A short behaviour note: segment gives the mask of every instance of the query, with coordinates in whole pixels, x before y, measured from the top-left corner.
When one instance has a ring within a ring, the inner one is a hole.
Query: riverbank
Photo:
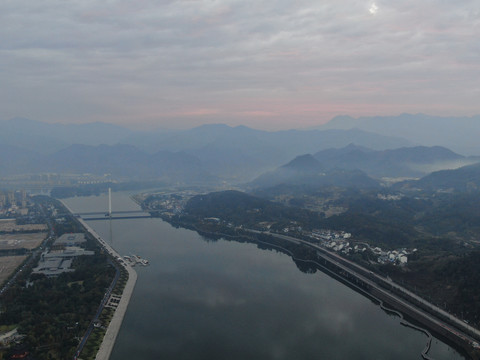
[[[120,301],[117,307],[105,333],[104,337],[96,356],[96,360],[108,360],[110,356],[120,329],[137,280],[137,272],[128,264],[123,262],[118,266],[124,266],[128,273],[128,279],[121,295]],[[82,218],[78,217],[77,219],[87,232],[93,236],[105,250],[109,254],[115,259],[121,258],[121,255],[99,236],[94,229],[89,226]],[[73,214],[70,208],[62,201],[62,203],[69,212]]]
[[[121,327],[130,299],[134,289],[137,278],[136,272],[129,266],[129,269],[127,269],[129,276],[127,283],[123,291],[122,296],[108,327],[101,345],[97,353],[96,360],[108,360],[115,344],[116,339],[119,331]]]
[[[265,233],[249,230],[254,233],[265,234],[297,244],[302,244],[317,250],[317,255],[327,263],[334,266],[341,275],[348,281],[352,281],[372,296],[380,300],[380,306],[384,301],[395,309],[421,324],[426,328],[420,330],[429,335],[429,330],[457,345],[461,349],[473,360],[480,360],[480,354],[478,341],[480,336],[480,331],[422,299],[390,280],[384,279],[380,276],[322,247],[297,238],[273,233]],[[430,344],[422,354],[423,359],[430,359],[427,354]]]
[[[105,334],[101,345],[97,353],[96,360],[108,360],[115,344],[116,339],[125,315],[132,294],[137,280],[137,273],[131,266],[125,263],[120,266],[124,266],[128,273],[128,279],[122,293],[120,301],[110,322]],[[91,235],[95,237],[99,242],[112,257],[117,258],[122,257],[107,243],[82,219],[78,218],[79,221]]]
[[[480,331],[476,329],[451,315],[446,313],[388,279],[383,278],[360,266],[331,252],[324,248],[301,239],[291,237],[280,234],[237,228],[234,233],[231,228],[223,228],[226,232],[221,232],[218,227],[207,231],[199,229],[193,222],[173,222],[166,217],[165,221],[170,221],[173,225],[191,229],[205,236],[216,238],[222,237],[234,240],[243,238],[256,237],[250,241],[261,243],[259,236],[270,237],[271,242],[274,238],[291,243],[295,247],[313,248],[317,254],[306,261],[332,270],[338,280],[352,284],[354,288],[361,289],[360,293],[365,294],[380,304],[384,302],[403,314],[411,320],[423,326],[422,332],[426,334],[432,332],[438,337],[446,341],[471,359],[480,359],[480,354],[478,342],[480,338]],[[422,354],[423,358],[428,359],[428,345]],[[290,246],[288,251],[294,260],[302,261],[291,253],[292,247]],[[321,261],[321,265],[317,262],[315,260]],[[270,245],[277,246],[272,243]]]

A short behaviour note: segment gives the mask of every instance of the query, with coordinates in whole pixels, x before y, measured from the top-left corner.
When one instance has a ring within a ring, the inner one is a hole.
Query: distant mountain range
[[[0,144],[0,176],[23,173],[28,173],[35,172],[31,170],[33,165],[37,164],[42,156],[34,151],[7,144]]]
[[[232,127],[225,125],[205,125],[185,131],[173,131],[161,133],[137,133],[123,140],[124,143],[132,144],[146,151],[151,152],[162,150],[177,151],[184,151],[198,157],[205,165],[205,169],[215,175],[225,177],[237,182],[246,181],[259,175],[267,169],[272,169],[284,163],[301,154],[317,152],[322,149],[345,146],[353,142],[357,144],[380,150],[411,145],[408,141],[395,137],[387,137],[359,130],[331,130],[323,131],[317,130],[305,131],[295,130],[271,132],[252,129],[244,126]]]
[[[313,155],[326,169],[332,169],[361,170],[369,175],[377,178],[388,177],[394,178],[401,177],[420,177],[435,171],[439,170],[456,168],[474,163],[480,161],[480,158],[468,158],[461,155],[457,154],[446,148],[438,146],[430,147],[421,146],[413,147],[404,147],[396,149],[378,151],[351,144],[346,147],[338,149],[330,149],[319,151]]]
[[[171,182],[198,183],[217,181],[217,178],[207,173],[198,159],[190,155],[179,152],[175,153],[167,151],[163,151],[153,154],[149,154],[131,145],[101,145],[97,146],[83,145],[73,145],[52,154],[40,154],[7,146],[0,146],[0,151],[5,155],[7,150],[9,155],[0,157],[0,167],[2,175],[16,174],[20,171],[24,173],[50,172],[55,173],[87,173],[99,175],[110,174],[117,178],[124,178],[132,180],[143,180],[160,179]]]
[[[336,186],[356,188],[371,188],[379,186],[379,181],[373,178],[421,177],[435,170],[457,168],[463,165],[479,162],[479,158],[467,158],[442,147],[415,147],[378,151],[351,144],[343,148],[322,150],[313,155],[307,154],[299,156],[288,163],[272,171],[268,171],[255,179],[249,184],[254,188],[264,188],[282,185],[289,185],[314,187],[327,186]]]
[[[358,129],[386,136],[397,136],[408,140],[414,144],[428,146],[443,146],[465,155],[480,155],[480,144],[479,140],[480,128],[480,115],[469,117],[441,117],[422,114],[402,114],[398,116],[381,116],[353,118],[349,116],[338,116],[319,128],[324,130],[329,129]]]
[[[422,115],[402,115],[390,118],[361,118],[337,117],[320,130],[295,130],[270,132],[252,129],[244,126],[232,127],[220,124],[202,126],[188,130],[139,132],[111,124],[95,123],[76,125],[52,124],[20,118],[0,122],[0,175],[43,172],[106,173],[121,177],[144,178],[169,178],[173,181],[219,179],[238,184],[251,181],[268,171],[274,171],[278,181],[285,180],[292,166],[300,166],[301,158],[288,166],[289,161],[302,154],[313,154],[314,160],[319,161],[323,173],[327,173],[332,181],[340,181],[338,177],[354,176],[349,181],[369,182],[358,178],[363,172],[373,177],[422,176],[434,170],[456,167],[476,161],[441,147],[411,147],[430,128],[431,141],[456,138],[455,131],[465,132],[469,124],[471,128],[464,144],[468,145],[468,139],[476,137],[476,118],[460,120],[458,129],[452,130],[452,120],[437,121],[438,129],[433,125],[435,118]],[[314,176],[304,172],[302,181],[309,182]],[[304,158],[306,168],[312,164],[310,159]],[[404,129],[409,124],[409,133]],[[449,130],[451,135],[443,134]],[[329,178],[322,175],[322,180]],[[457,148],[462,141],[458,140]]]
[[[103,173],[128,173],[134,177],[138,165],[133,170],[128,166],[121,170],[121,157],[135,157],[135,151],[153,155],[163,152],[166,154],[179,153],[196,159],[204,172],[237,183],[248,181],[269,169],[273,169],[300,154],[311,153],[332,147],[344,146],[352,142],[377,149],[395,148],[401,146],[407,146],[410,142],[394,137],[388,137],[357,130],[300,131],[296,130],[271,132],[257,130],[242,126],[232,127],[225,125],[205,125],[189,130],[137,132],[113,125],[101,123],[78,125],[49,124],[31,120],[18,118],[0,122],[0,145],[8,146],[8,160],[0,161],[0,174],[5,174],[44,171],[85,171],[90,168],[100,172],[102,165]],[[104,148],[99,152],[97,160],[99,165],[93,166],[93,156],[82,159],[84,152],[93,151],[78,144],[91,146],[108,145],[124,145],[134,146],[127,155],[123,147]],[[118,157],[118,164],[111,158],[109,163],[101,161],[107,154]],[[25,157],[35,159],[40,154],[48,157],[30,162],[26,161]],[[170,165],[165,165],[169,171],[175,171],[172,157]],[[138,174],[151,174],[144,167]],[[76,158],[75,151],[81,151]],[[14,149],[18,149],[18,160],[16,153]],[[143,160],[137,163],[143,164]]]

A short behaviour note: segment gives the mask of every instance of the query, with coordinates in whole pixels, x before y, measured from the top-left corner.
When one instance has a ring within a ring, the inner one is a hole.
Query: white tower
[[[111,188],[108,188],[108,203],[109,201],[108,207],[109,225],[109,230],[110,244],[113,244],[113,240],[112,221],[112,212],[111,193]]]
[[[108,197],[109,201],[108,206],[109,204],[108,210],[108,214],[111,219],[112,214],[112,210],[111,197],[111,188],[108,188]]]

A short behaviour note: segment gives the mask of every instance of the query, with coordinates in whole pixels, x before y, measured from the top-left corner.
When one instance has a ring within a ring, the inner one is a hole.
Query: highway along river
[[[149,359],[195,360],[200,359],[218,360],[231,359],[346,359],[391,360],[420,359],[427,340],[423,333],[401,325],[398,317],[386,313],[376,304],[320,271],[309,274],[300,271],[289,256],[270,250],[260,250],[256,245],[223,240],[213,241],[189,230],[174,228],[160,219],[127,219],[108,221],[89,221],[90,225],[122,255],[136,254],[151,261],[148,267],[136,267],[138,280],[111,357],[112,360]],[[75,212],[107,211],[108,205],[107,195],[66,199],[66,203]],[[434,338],[429,356],[437,360],[466,359],[448,345]],[[127,193],[114,193],[112,197],[113,210],[139,210]]]

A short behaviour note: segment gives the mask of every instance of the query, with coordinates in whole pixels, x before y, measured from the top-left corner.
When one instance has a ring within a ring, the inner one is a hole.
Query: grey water
[[[376,304],[320,271],[310,274],[301,272],[289,256],[272,250],[261,250],[256,245],[223,240],[213,241],[187,229],[175,228],[158,218],[103,221],[89,221],[91,226],[122,255],[136,254],[151,261],[149,267],[136,267],[138,280],[111,357],[112,360],[140,359],[211,359],[368,359],[389,360],[422,359],[421,354],[427,339],[424,334],[401,325],[398,317],[386,313]],[[107,195],[70,198],[65,201],[75,212],[106,211],[108,206]],[[438,339],[434,339],[429,355],[435,360],[466,359],[460,353]],[[113,193],[112,200],[113,210],[138,210],[139,206],[132,201],[127,193]]]

